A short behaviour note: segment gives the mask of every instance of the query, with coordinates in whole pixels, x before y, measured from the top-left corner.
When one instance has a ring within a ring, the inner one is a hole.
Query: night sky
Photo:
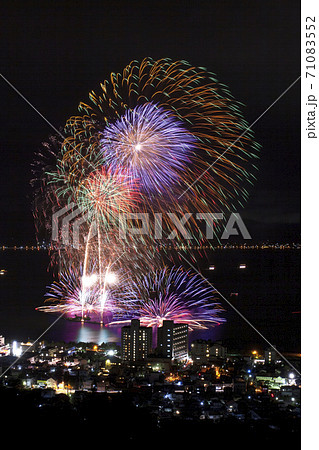
[[[215,74],[218,80],[227,85],[235,98],[246,105],[243,112],[248,124],[253,122],[300,76],[300,4],[295,1],[169,1],[69,1],[63,2],[3,1],[0,6],[1,28],[1,73],[56,128],[62,127],[69,116],[75,114],[80,101],[87,101],[89,92],[96,89],[109,73],[120,71],[133,59],[140,60],[146,57],[184,59],[196,66],[203,66]],[[249,225],[254,240],[264,239],[298,241],[300,229],[300,80],[254,125],[255,138],[262,146],[258,177],[243,215]],[[0,167],[0,190],[1,212],[0,244],[21,244],[35,242],[35,233],[31,211],[30,167],[35,152],[53,131],[47,123],[2,79],[0,79],[1,106]]]

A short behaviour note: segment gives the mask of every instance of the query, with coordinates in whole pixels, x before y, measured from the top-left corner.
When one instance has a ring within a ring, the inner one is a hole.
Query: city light
[[[16,357],[20,357],[22,353],[22,347],[17,345],[19,344],[15,341],[13,341],[12,348],[12,355]]]

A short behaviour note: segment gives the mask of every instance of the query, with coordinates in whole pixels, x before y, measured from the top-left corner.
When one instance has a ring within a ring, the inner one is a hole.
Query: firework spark
[[[65,313],[66,317],[84,320],[92,319],[106,324],[113,320],[119,320],[127,315],[132,308],[133,296],[129,293],[130,285],[128,274],[114,272],[108,268],[101,276],[97,273],[84,274],[83,270],[77,270],[70,267],[67,271],[61,273],[58,281],[54,281],[48,288],[45,305],[37,308],[40,311],[54,313]]]
[[[181,183],[185,167],[190,161],[188,157],[192,150],[192,146],[195,142],[194,137],[183,127],[181,122],[171,114],[167,113],[164,109],[150,103],[138,105],[133,109],[129,109],[113,124],[108,125],[105,129],[101,141],[107,167],[110,167],[112,172],[118,170],[119,166],[130,177],[139,181],[140,188],[147,192],[157,191],[160,195],[173,189],[177,183]]]
[[[202,278],[196,274],[186,271],[181,267],[166,268],[149,274],[136,280],[133,284],[132,291],[136,300],[133,304],[132,314],[134,318],[138,318],[144,326],[162,326],[164,320],[172,320],[177,323],[181,323],[188,324],[190,330],[197,329],[203,329],[223,323],[224,319],[219,316],[223,310],[215,300],[216,294],[215,290]]]
[[[93,173],[83,181],[76,190],[76,203],[84,214],[88,214],[88,221],[94,220],[101,224],[107,229],[111,226],[115,226],[118,222],[121,215],[131,211],[132,205],[137,205],[138,199],[133,182],[128,184],[127,177],[117,171],[113,173],[103,167],[101,170]]]
[[[235,101],[226,87],[218,82],[213,74],[202,68],[197,68],[184,61],[174,61],[166,59],[154,61],[149,57],[140,62],[134,61],[125,68],[122,73],[113,74],[101,86],[102,94],[90,93],[91,104],[80,103],[79,109],[84,115],[71,118],[66,126],[73,136],[66,142],[79,145],[84,136],[95,136],[94,142],[99,139],[107,164],[114,164],[113,156],[118,165],[132,171],[140,180],[144,187],[158,187],[162,199],[152,199],[158,209],[170,197],[172,205],[181,192],[184,205],[192,205],[195,211],[223,211],[246,200],[248,193],[243,185],[253,182],[255,169],[254,162],[258,156],[259,146],[254,142],[252,133],[244,119],[240,110],[242,105]]]

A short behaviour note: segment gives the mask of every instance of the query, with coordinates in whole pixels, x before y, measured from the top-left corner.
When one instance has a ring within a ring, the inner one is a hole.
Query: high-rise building
[[[199,364],[206,363],[222,358],[222,359],[226,358],[227,354],[227,348],[223,346],[220,341],[213,342],[210,340],[199,339],[192,342],[191,347],[191,356],[194,362]]]
[[[210,348],[213,342],[209,340],[197,339],[198,340],[194,340],[191,344],[191,348],[190,351],[192,360],[193,359],[194,363],[198,363],[199,364],[208,362],[210,355]]]
[[[219,341],[217,341],[210,346],[209,350],[210,358],[226,358],[227,352],[227,348],[223,346],[221,342]]]
[[[121,332],[121,336],[122,358],[123,361],[139,361],[145,359],[151,351],[152,345],[152,328],[140,326],[140,322],[138,319],[134,319],[131,321],[131,325],[122,327]]]
[[[182,360],[184,360],[188,358],[188,325],[186,324],[174,324],[173,333],[173,359]]]
[[[168,320],[164,320],[162,326],[157,329],[157,346],[159,355],[167,358],[176,359],[180,360],[187,359],[188,355],[188,324],[182,324],[174,323],[174,321]]]
[[[268,364],[274,363],[278,358],[278,354],[275,349],[276,348],[275,345],[273,349],[272,347],[266,349],[264,353],[265,359],[265,363]]]
[[[159,355],[163,357],[172,358],[173,352],[173,331],[174,321],[164,320],[162,324],[162,327],[158,327],[157,330],[157,350]]]

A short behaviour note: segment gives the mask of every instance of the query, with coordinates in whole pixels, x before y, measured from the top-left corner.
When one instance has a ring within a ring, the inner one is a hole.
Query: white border
[[[318,241],[319,237],[316,233],[316,229],[319,224],[319,214],[317,214],[319,188],[319,108],[316,108],[316,134],[318,138],[309,139],[307,134],[308,96],[311,92],[318,100],[319,106],[319,75],[318,71],[319,61],[319,24],[318,1],[312,0],[301,0],[301,7],[301,147],[301,184],[302,188],[301,197],[301,292],[302,313],[301,318],[302,342],[302,407],[301,412],[302,434],[302,449],[307,449],[317,448],[318,442],[317,434],[318,422],[318,389],[317,385],[318,367],[318,337],[316,331],[318,324],[319,298],[317,283],[319,276],[319,248]],[[308,16],[315,17],[315,78],[306,78],[306,23],[312,23],[306,20]]]

